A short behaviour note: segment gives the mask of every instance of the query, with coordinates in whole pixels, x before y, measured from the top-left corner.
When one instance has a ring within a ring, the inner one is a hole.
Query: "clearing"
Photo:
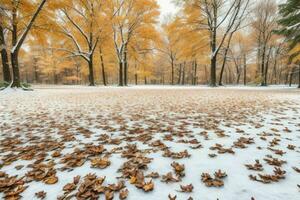
[[[15,91],[0,91],[0,198],[22,197],[27,200],[40,198],[51,199],[63,198],[93,199],[102,198],[113,199],[126,198],[130,200],[149,199],[155,200],[162,199],[180,199],[219,200],[281,199],[298,200],[300,195],[300,90],[284,88],[217,88],[213,89],[202,87],[141,87],[123,88],[111,87],[107,88],[97,87],[63,86],[57,87],[43,86],[31,92]]]

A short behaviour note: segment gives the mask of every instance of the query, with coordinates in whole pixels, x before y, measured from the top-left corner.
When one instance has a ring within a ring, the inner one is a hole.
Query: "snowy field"
[[[17,199],[21,197],[26,200],[37,199],[126,199],[133,200],[147,199],[156,200],[171,199],[184,200],[188,199],[203,200],[280,200],[285,199],[300,200],[300,90],[277,87],[259,89],[250,87],[240,88],[233,87],[212,89],[203,87],[140,87],[122,88],[112,87],[106,88],[98,87],[92,88],[76,86],[36,86],[35,90],[27,92],[8,90],[0,92],[0,199]]]

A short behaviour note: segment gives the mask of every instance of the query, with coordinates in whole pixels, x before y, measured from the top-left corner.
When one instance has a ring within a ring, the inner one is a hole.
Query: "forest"
[[[160,10],[156,0],[50,0],[35,1],[29,0],[1,0],[0,11],[0,37],[2,70],[1,71],[2,85],[17,87],[30,84],[105,85],[117,85],[122,86],[144,84],[177,85],[199,85],[207,84],[211,86],[234,85],[258,85],[262,86],[282,84],[291,85],[300,83],[299,32],[299,3],[295,0],[282,5],[274,0],[230,0],[226,1],[216,0],[189,0],[173,2],[180,8],[175,15],[166,15],[163,20],[159,20]]]

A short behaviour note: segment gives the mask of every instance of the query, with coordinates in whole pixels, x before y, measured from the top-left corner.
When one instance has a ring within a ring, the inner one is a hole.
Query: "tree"
[[[163,25],[164,34],[165,36],[162,40],[162,47],[160,48],[159,49],[160,52],[166,55],[171,67],[171,84],[174,85],[175,81],[175,74],[174,76],[175,70],[175,64],[177,60],[180,49],[179,48],[180,35],[178,31],[177,31],[179,26],[180,28],[182,25],[179,18],[176,18],[175,20],[169,23]]]
[[[215,87],[216,85],[217,56],[220,50],[226,39],[234,28],[236,24],[238,19],[242,18],[248,5],[249,1],[239,0],[232,0],[228,1],[222,0],[186,0],[187,6],[191,7],[198,11],[198,15],[191,15],[193,23],[198,25],[195,30],[201,30],[206,29],[209,33],[210,47],[211,53],[210,57],[211,62],[210,71],[210,86]]]
[[[7,48],[5,40],[6,40],[4,32],[4,26],[5,28],[4,21],[5,15],[4,8],[1,8],[0,6],[0,47],[2,63],[3,71],[3,80],[8,83],[11,82],[11,76],[9,66],[8,55],[7,51],[6,47]],[[7,33],[7,30],[6,31]]]
[[[300,31],[299,33],[300,27],[300,14],[299,10],[300,2],[297,0],[287,0],[286,4],[281,4],[279,7],[279,11],[280,17],[278,21],[278,22],[282,27],[281,29],[277,31],[279,33],[285,36],[291,43],[292,47],[296,46],[300,41]]]
[[[126,86],[128,83],[128,46],[135,34],[139,32],[139,29],[143,28],[146,26],[154,28],[154,26],[156,23],[156,17],[159,15],[158,6],[155,0],[112,0],[110,6],[111,14],[116,16],[112,21],[111,25],[113,32],[113,38],[116,54],[119,64],[119,86]]]
[[[254,13],[254,20],[252,24],[252,26],[256,34],[257,41],[258,71],[260,71],[260,80],[261,86],[267,86],[268,66],[267,64],[268,60],[267,58],[269,57],[268,52],[272,52],[270,50],[271,47],[270,44],[272,40],[272,37],[274,34],[273,30],[276,28],[277,22],[277,7],[276,3],[272,0],[262,0],[256,5]]]
[[[250,45],[251,43],[248,36],[242,31],[238,31],[240,32],[237,32],[230,45],[228,48],[228,52],[229,56],[228,55],[227,60],[231,62],[235,69],[236,73],[236,79],[235,83],[239,85],[242,75],[243,77],[243,84],[246,85],[248,81],[247,78],[247,68],[249,57],[250,52],[251,54],[252,49]],[[225,51],[227,50],[226,48]]]
[[[278,22],[282,27],[281,29],[276,32],[283,35],[284,35],[290,43],[291,52],[292,52],[291,56],[291,60],[295,63],[299,65],[299,86],[298,86],[300,89],[300,58],[299,60],[300,50],[299,46],[300,40],[300,11],[299,13],[300,2],[297,0],[286,0],[288,1],[284,4],[279,5],[279,10],[280,18]]]
[[[225,66],[226,66],[227,56],[232,39],[235,33],[240,29],[242,24],[245,19],[245,15],[246,16],[248,15],[246,14],[245,13],[247,6],[248,8],[249,0],[247,0],[246,3],[246,5],[241,16],[241,18],[238,18],[237,21],[232,29],[232,30],[229,35],[227,41],[227,43],[225,47],[223,59],[221,70],[219,78],[219,82],[218,85],[222,86],[223,84],[222,82],[224,70]],[[246,57],[244,60],[244,76],[246,72]],[[244,79],[244,83],[246,82]],[[245,55],[244,56],[245,58]]]
[[[88,65],[89,75],[89,80],[90,86],[95,86],[94,69],[94,57],[95,51],[99,41],[101,32],[105,29],[107,24],[106,20],[110,20],[106,12],[107,5],[105,0],[98,1],[94,0],[69,0],[58,6],[58,16],[62,22],[57,24],[60,28],[59,32],[66,36],[69,43],[73,44],[67,48],[58,48],[57,50],[65,51],[71,54],[70,56],[78,56],[82,58],[86,61]]]
[[[19,62],[18,60],[19,52],[24,42],[36,19],[41,11],[47,0],[41,0],[38,5],[31,1],[26,0],[22,1],[18,0],[2,0],[2,4],[5,10],[6,16],[8,16],[9,20],[6,27],[11,33],[11,44],[10,55],[13,75],[13,79],[11,87],[21,87],[19,67]],[[26,19],[29,14],[30,18],[28,24],[24,26],[24,21],[23,23],[24,18]],[[33,13],[29,12],[30,11],[37,6],[37,8]]]

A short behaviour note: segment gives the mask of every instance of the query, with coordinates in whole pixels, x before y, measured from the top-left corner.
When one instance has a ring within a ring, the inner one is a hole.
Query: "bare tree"
[[[254,22],[253,20],[252,26],[254,29],[256,34],[257,40],[257,52],[258,59],[257,57],[258,65],[259,69],[256,71],[260,71],[260,74],[261,86],[267,86],[267,78],[268,68],[266,67],[268,54],[268,50],[270,47],[270,42],[273,34],[273,30],[274,30],[277,24],[277,17],[278,19],[277,10],[277,6],[275,1],[271,0],[260,0],[256,6],[254,10]]]
[[[186,0],[186,2],[192,4],[195,8],[199,9],[201,16],[197,21],[198,25],[198,30],[202,30],[205,29],[209,31],[210,37],[210,43],[211,55],[210,60],[211,64],[210,69],[210,85],[215,88],[216,84],[216,80],[217,58],[218,54],[221,48],[228,37],[233,30],[237,25],[237,23],[241,23],[237,20],[242,18],[245,10],[248,5],[249,0],[190,0]]]
[[[245,14],[249,4],[250,0],[246,0],[245,6],[243,8],[242,13],[240,18],[238,18],[235,24],[230,32],[229,36],[228,37],[227,42],[224,53],[222,65],[219,78],[219,83],[217,83],[221,86],[223,85],[222,81],[223,77],[224,69],[226,65],[227,57],[227,56],[229,49],[234,33],[236,33],[241,27],[242,22],[245,20],[245,16],[248,16],[246,15]]]

